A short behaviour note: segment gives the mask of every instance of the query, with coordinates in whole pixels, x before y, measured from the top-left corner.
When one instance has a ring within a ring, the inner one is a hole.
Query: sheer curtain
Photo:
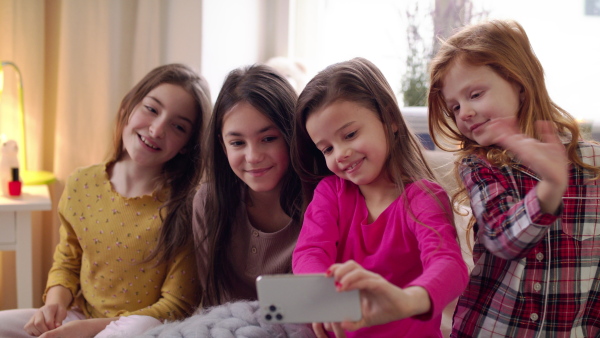
[[[166,0],[24,0],[0,0],[0,60],[9,60],[17,63],[23,73],[27,127],[27,156],[29,169],[52,171],[59,180],[49,186],[55,210],[34,215],[34,255],[37,265],[34,269],[34,305],[41,306],[41,296],[52,261],[52,254],[58,239],[58,218],[55,208],[62,192],[64,179],[77,167],[90,165],[104,160],[111,145],[114,120],[120,101],[127,91],[151,69],[161,64],[173,62],[186,63],[196,70],[200,70],[201,14],[202,2],[193,0],[170,1]],[[0,260],[0,309],[14,308],[14,253],[1,252]]]

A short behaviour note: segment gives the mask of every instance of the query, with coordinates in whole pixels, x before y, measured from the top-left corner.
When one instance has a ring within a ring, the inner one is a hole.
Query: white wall
[[[206,77],[210,85],[212,97],[214,101],[227,74],[233,69],[265,60],[265,44],[266,28],[264,24],[266,20],[266,13],[265,1],[257,0],[204,0],[202,12],[202,48],[201,57],[202,63],[200,72]]]
[[[203,10],[202,6],[203,2],[198,0],[178,0],[176,1],[170,1],[166,4],[167,8],[166,19],[168,23],[165,28],[166,32],[165,43],[167,47],[163,51],[162,59],[169,63],[177,62],[184,63],[192,67],[200,73],[202,57],[202,15]],[[211,1],[204,1],[206,3]]]
[[[535,1],[511,0],[473,0],[477,12],[483,8],[489,11],[489,18],[514,19],[523,25],[528,34],[532,45],[546,72],[546,83],[551,96],[555,102],[576,117],[600,120],[600,81],[600,16],[585,16],[585,0],[571,1],[557,0]],[[399,93],[399,104],[403,105],[400,90],[402,76],[405,70],[406,46],[406,8],[418,2],[421,15],[428,15],[434,0],[379,0],[375,1],[357,0],[297,0],[293,3],[296,10],[298,27],[293,33],[294,48],[292,57],[301,57],[315,72],[332,63],[346,60],[355,56],[367,57],[380,68],[395,91]],[[429,18],[423,18],[421,23],[424,28],[431,24]],[[430,39],[429,32],[423,31],[423,39]]]
[[[538,1],[506,0],[494,0],[494,17],[515,19],[522,24],[528,35],[533,48],[541,62],[546,74],[546,82],[549,93],[554,102],[571,113],[574,117],[600,120],[600,84],[598,80],[600,76],[600,16],[585,16],[585,0],[573,1],[554,0]]]

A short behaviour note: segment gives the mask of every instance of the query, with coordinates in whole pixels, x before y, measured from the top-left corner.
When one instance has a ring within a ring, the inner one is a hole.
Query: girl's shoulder
[[[480,155],[476,154],[471,154],[464,156],[460,161],[461,166],[477,166],[482,165],[487,166],[491,166],[491,164],[485,158]]]
[[[194,200],[193,204],[204,205],[208,192],[208,183],[201,183],[199,187],[197,189],[194,194]]]
[[[583,162],[589,165],[594,166],[600,166],[600,144],[596,142],[584,141],[578,141],[578,153]]]
[[[443,187],[438,183],[434,181],[432,181],[428,179],[421,179],[411,183],[407,186],[407,190],[413,190],[418,189],[422,191],[432,190],[433,191],[444,191]]]
[[[351,182],[347,180],[341,178],[335,175],[330,175],[321,179],[317,185],[316,190],[323,192],[325,191],[329,191],[337,193],[344,192],[350,192],[358,190],[358,186]]]
[[[77,184],[77,182],[85,182],[89,183],[94,182],[98,184],[105,182],[109,182],[107,170],[108,162],[104,162],[102,163],[95,164],[88,166],[83,166],[76,169],[71,173],[67,179],[67,184]]]
[[[473,175],[477,175],[482,172],[491,173],[495,175],[503,175],[510,166],[504,165],[496,166],[489,162],[486,158],[481,155],[475,154],[471,154],[462,158],[457,168],[459,176],[463,179],[467,176]]]
[[[421,197],[430,198],[434,195],[435,196],[446,196],[447,198],[447,193],[443,187],[439,183],[425,179],[420,180],[416,181],[409,184],[405,187],[405,194],[404,194],[409,201],[420,198]]]

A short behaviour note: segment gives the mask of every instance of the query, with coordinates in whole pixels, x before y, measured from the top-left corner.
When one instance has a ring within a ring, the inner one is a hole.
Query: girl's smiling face
[[[313,112],[308,116],[306,123],[306,130],[318,149],[324,154],[328,169],[341,178],[351,181],[359,186],[377,183],[382,179],[387,180],[387,172],[384,170],[388,154],[388,147],[385,135],[385,129],[376,112],[372,111],[357,103],[349,101],[336,101],[320,109]]]
[[[483,146],[491,145],[490,135],[486,130],[488,122],[497,118],[516,117],[520,107],[521,99],[521,87],[504,79],[489,66],[473,66],[461,61],[455,61],[443,79],[442,94],[448,107],[454,114],[454,119],[459,130],[464,136]]]
[[[135,106],[123,131],[123,144],[126,154],[136,163],[141,166],[162,168],[164,164],[181,152],[191,136],[197,116],[195,101],[191,95],[180,86],[167,83],[163,83],[152,90]]]
[[[268,192],[280,188],[280,182],[289,167],[289,151],[288,146],[283,136],[275,124],[264,114],[247,102],[241,102],[232,107],[223,117],[223,125],[221,133],[225,152],[230,166],[236,175],[254,192]]]

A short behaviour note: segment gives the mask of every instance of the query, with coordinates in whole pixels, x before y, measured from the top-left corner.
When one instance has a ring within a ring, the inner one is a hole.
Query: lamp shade
[[[25,120],[24,104],[22,75],[18,67],[13,62],[7,61],[0,61],[0,110],[2,114],[6,114],[5,109],[1,104],[3,95],[6,94],[3,86],[9,82],[4,80],[7,73],[4,68],[9,67],[13,68],[17,78],[17,90],[16,92],[18,105],[18,109],[7,109],[12,115],[16,111],[18,115],[17,122],[17,126],[12,126],[12,128],[16,128],[19,132],[18,142],[19,148],[19,164],[21,168],[21,178],[26,185],[49,184],[56,180],[56,178],[53,173],[45,171],[33,171],[29,170],[27,163],[26,125]],[[4,130],[6,126],[0,126]]]

